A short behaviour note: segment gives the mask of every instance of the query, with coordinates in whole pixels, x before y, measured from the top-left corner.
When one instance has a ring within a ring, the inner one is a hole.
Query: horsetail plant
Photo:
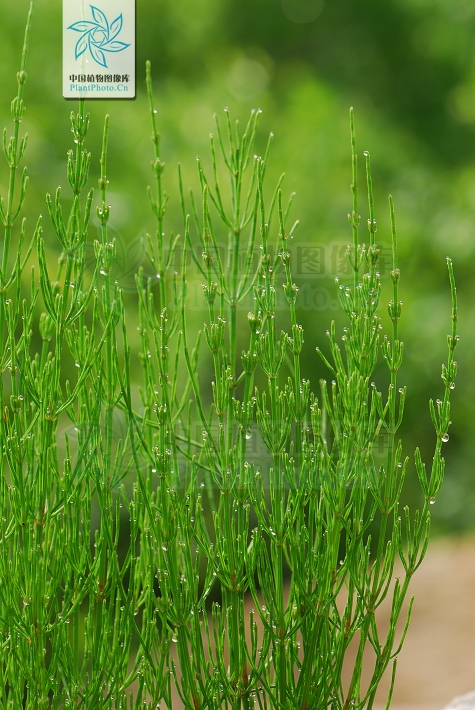
[[[50,222],[45,234],[40,219],[25,250],[26,222],[15,232],[26,196],[26,167],[15,190],[27,140],[20,137],[31,9],[13,106],[13,136],[3,140],[10,182],[0,208],[4,232],[0,277],[1,394],[2,398],[0,476],[0,708],[104,710],[110,708],[265,709],[372,708],[384,672],[391,672],[388,708],[395,680],[396,660],[409,627],[412,598],[401,635],[397,628],[412,577],[424,557],[429,539],[430,509],[443,481],[442,447],[450,424],[450,395],[456,377],[457,307],[452,262],[447,259],[452,298],[452,332],[448,339],[448,359],[442,370],[444,397],[429,406],[437,438],[431,472],[427,473],[418,448],[413,459],[423,495],[422,510],[400,510],[401,492],[410,464],[398,437],[407,390],[397,382],[404,348],[399,336],[399,271],[393,200],[389,200],[392,246],[390,333],[384,336],[370,156],[365,153],[369,238],[361,245],[354,124],[351,110],[352,196],[350,262],[353,277],[348,284],[337,282],[338,299],[347,320],[340,344],[334,322],[327,333],[328,355],[317,350],[332,379],[315,385],[302,378],[303,326],[299,323],[298,288],[292,278],[292,242],[298,222],[288,227],[293,194],[285,205],[281,177],[268,202],[265,179],[273,134],[261,158],[254,154],[260,111],[253,111],[243,132],[225,110],[225,134],[218,120],[211,141],[211,172],[198,160],[201,199],[185,193],[180,169],[178,193],[184,220],[183,236],[166,233],[167,202],[149,63],[145,74],[152,127],[153,186],[147,190],[156,225],[154,234],[145,236],[144,251],[157,276],[148,278],[142,265],[136,274],[137,308],[127,305],[113,273],[117,245],[109,226],[107,156],[109,117],[105,119],[101,154],[94,270],[87,271],[86,251],[95,193],[88,182],[91,156],[86,146],[89,123],[84,100],[70,116],[74,143],[67,157],[67,178],[73,201],[65,218],[61,190],[46,198]],[[205,323],[198,330],[190,317],[189,288],[195,278],[202,284]],[[372,381],[381,355],[389,373],[385,394]],[[39,279],[32,264],[30,293],[27,297],[22,278],[36,248]],[[390,603],[389,629],[382,628],[375,613],[387,597]],[[374,446],[382,435],[386,443],[384,462],[378,466]],[[60,244],[57,270],[52,274],[53,236]],[[130,328],[139,330],[139,352],[132,351]],[[403,577],[393,580],[396,559],[403,563]],[[284,317],[277,303],[283,298],[287,307]],[[229,195],[222,187],[224,175],[229,183]]]

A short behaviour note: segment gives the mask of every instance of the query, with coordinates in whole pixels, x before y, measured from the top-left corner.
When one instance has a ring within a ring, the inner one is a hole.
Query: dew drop
[[[448,433],[444,433],[441,438],[442,442],[446,443],[449,439],[449,437]]]

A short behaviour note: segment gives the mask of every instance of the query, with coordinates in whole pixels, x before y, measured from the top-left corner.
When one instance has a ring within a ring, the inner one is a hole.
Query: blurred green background
[[[458,287],[461,342],[458,349],[459,375],[453,398],[450,441],[446,446],[446,481],[433,509],[435,529],[440,533],[475,529],[474,433],[475,421],[474,333],[475,189],[475,4],[470,0],[200,0],[137,0],[137,99],[133,101],[88,101],[92,122],[88,144],[92,154],[91,185],[97,185],[103,114],[111,114],[108,176],[110,181],[111,223],[121,243],[123,269],[121,286],[132,288],[130,269],[140,262],[140,234],[155,227],[146,196],[152,150],[144,81],[146,59],[151,59],[167,190],[171,196],[169,227],[181,232],[175,163],[182,163],[185,186],[198,186],[194,156],[200,155],[209,166],[208,137],[213,128],[212,114],[228,106],[232,116],[246,122],[250,108],[263,108],[257,144],[263,151],[269,130],[275,133],[269,176],[270,185],[285,171],[285,192],[297,191],[292,216],[301,220],[297,236],[303,245],[321,245],[329,267],[324,275],[301,274],[300,287],[326,289],[334,298],[335,246],[352,238],[346,214],[351,210],[350,178],[349,106],[355,107],[360,176],[361,241],[365,240],[366,209],[362,151],[371,151],[380,243],[389,245],[388,192],[394,195],[400,248],[401,296],[404,303],[400,334],[406,345],[400,384],[408,384],[406,415],[402,433],[406,455],[419,445],[429,466],[435,439],[427,399],[442,396],[441,365],[446,356],[446,337],[450,328],[450,298],[445,256],[452,256]],[[69,114],[76,104],[61,97],[61,0],[35,0],[25,99],[27,110],[23,125],[31,136],[26,158],[31,179],[25,212],[31,230],[39,212],[46,213],[45,194],[66,183],[66,152],[71,146]],[[29,0],[3,1],[0,28],[0,126],[10,125],[9,105],[14,93]],[[314,350],[317,344],[325,348],[325,331],[333,317],[341,321],[341,312],[324,306],[300,311],[306,334],[304,374],[315,380],[323,373]],[[50,260],[60,255],[49,222],[45,217],[45,236]],[[0,194],[5,194],[7,175],[4,163],[0,163]],[[389,299],[387,261],[382,286],[384,303]],[[406,490],[408,500],[418,499],[416,484]]]

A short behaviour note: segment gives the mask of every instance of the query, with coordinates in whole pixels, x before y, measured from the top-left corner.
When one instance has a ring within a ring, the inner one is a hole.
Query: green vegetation
[[[3,140],[8,176],[0,214],[4,226],[0,278],[1,397],[0,520],[0,708],[177,708],[175,690],[186,708],[371,708],[380,679],[391,664],[394,683],[397,656],[407,631],[412,601],[401,639],[395,632],[412,577],[427,550],[431,507],[443,482],[443,449],[450,423],[450,397],[456,376],[457,306],[452,264],[448,258],[453,323],[443,370],[444,398],[429,405],[437,439],[430,473],[416,448],[415,470],[424,502],[414,513],[401,505],[401,491],[410,466],[399,438],[406,392],[397,382],[403,350],[400,334],[399,270],[393,202],[390,198],[391,249],[389,335],[384,334],[370,155],[365,153],[369,244],[360,243],[357,160],[351,111],[352,184],[351,241],[348,251],[351,278],[337,284],[338,300],[346,320],[341,347],[334,321],[327,333],[329,355],[318,353],[333,382],[311,382],[301,374],[305,332],[298,318],[298,290],[292,275],[295,223],[288,222],[294,196],[284,199],[281,177],[270,194],[266,186],[272,133],[261,158],[255,152],[260,111],[254,111],[243,131],[225,111],[225,130],[217,119],[211,142],[211,170],[198,161],[200,197],[185,192],[179,169],[179,193],[184,226],[181,237],[166,227],[168,196],[161,181],[164,172],[149,63],[146,81],[152,127],[154,184],[148,191],[156,229],[143,242],[154,276],[138,269],[135,294],[124,292],[114,274],[118,243],[110,226],[108,150],[110,117],[105,118],[100,159],[98,225],[93,260],[89,249],[94,193],[90,186],[89,117],[83,100],[71,115],[73,146],[67,157],[68,200],[60,188],[47,198],[49,220],[60,247],[55,273],[39,219],[30,239],[22,213],[27,192],[27,170],[21,168],[27,141],[21,134],[29,21],[12,110],[13,132]],[[388,595],[392,599],[389,629],[379,628],[374,613]],[[352,639],[358,647],[350,680],[345,685],[341,673]],[[201,302],[196,306],[189,290],[201,283]],[[404,576],[393,581],[394,563],[400,557]],[[245,599],[250,596],[256,609],[245,615]],[[369,685],[361,681],[365,665],[371,667]],[[381,354],[386,370],[376,373]],[[134,377],[141,363],[141,385]]]

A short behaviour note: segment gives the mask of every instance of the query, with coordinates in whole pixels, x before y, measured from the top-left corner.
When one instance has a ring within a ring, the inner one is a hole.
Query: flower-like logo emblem
[[[93,21],[82,21],[76,22],[66,28],[82,34],[77,42],[75,49],[75,58],[77,59],[89,49],[91,55],[95,62],[107,69],[107,65],[105,52],[121,52],[131,45],[116,39],[122,29],[123,20],[121,13],[110,25],[105,14],[97,7],[90,5],[92,13]]]

